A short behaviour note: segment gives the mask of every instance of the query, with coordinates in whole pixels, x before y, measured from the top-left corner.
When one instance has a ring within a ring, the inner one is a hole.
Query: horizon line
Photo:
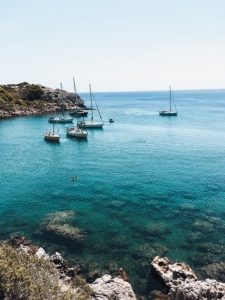
[[[112,91],[93,91],[93,93],[128,93],[149,92],[165,92],[169,91],[169,87],[168,89],[158,90],[134,90]],[[177,92],[182,91],[222,91],[224,90],[225,92],[225,87],[221,88],[202,88],[184,89],[172,89],[172,92],[177,91]],[[77,94],[85,94],[90,92],[88,91],[86,92],[80,92]]]

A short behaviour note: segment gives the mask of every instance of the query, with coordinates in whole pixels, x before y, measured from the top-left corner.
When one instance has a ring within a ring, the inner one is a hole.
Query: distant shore
[[[25,116],[40,115],[51,113],[55,113],[63,110],[68,111],[73,110],[77,107],[85,108],[83,99],[78,95],[66,91],[62,91],[62,92],[58,89],[53,89],[40,85],[31,84],[24,82],[24,83],[4,85],[0,85],[0,119],[15,117]]]
[[[32,108],[26,108],[24,109],[18,108],[13,111],[10,111],[0,110],[0,120],[9,118],[27,116],[35,116],[49,114],[58,113],[61,111],[60,107],[54,107],[53,109],[51,105],[45,105],[44,107],[40,108],[30,107]],[[71,111],[75,109],[75,106],[70,104],[66,106],[65,111]],[[83,106],[79,106],[82,108],[83,108]]]

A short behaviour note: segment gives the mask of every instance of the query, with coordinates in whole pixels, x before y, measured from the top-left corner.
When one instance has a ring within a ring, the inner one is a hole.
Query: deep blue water
[[[128,271],[135,289],[138,293],[147,295],[150,291],[158,286],[150,274],[150,262],[153,256],[158,254],[185,261],[195,268],[225,259],[225,174],[225,90],[204,90],[200,91],[177,91],[173,92],[179,114],[177,118],[159,117],[158,111],[168,106],[168,92],[95,93],[95,97],[105,121],[104,130],[89,130],[88,141],[80,141],[66,138],[65,125],[58,125],[63,138],[59,145],[46,143],[43,138],[44,130],[50,126],[47,121],[48,116],[24,117],[0,121],[0,168],[1,172],[0,189],[0,236],[3,240],[13,233],[24,234],[34,241],[43,245],[50,251],[59,250],[67,257],[87,266],[87,273],[97,270],[104,272],[121,266]],[[73,210],[77,213],[74,222],[87,233],[83,246],[79,247],[52,240],[40,231],[40,225],[49,213],[64,210]],[[89,95],[83,94],[84,99],[89,106]],[[116,119],[114,124],[107,123],[110,117]],[[72,181],[72,176],[78,176],[78,180]]]

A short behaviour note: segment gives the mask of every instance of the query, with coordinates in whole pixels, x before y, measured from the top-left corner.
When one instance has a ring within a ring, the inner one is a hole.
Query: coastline
[[[13,111],[8,112],[3,110],[0,110],[0,120],[17,117],[32,116],[39,116],[49,114],[59,113],[61,111],[60,106],[59,106],[52,108],[52,106],[50,104],[43,107],[41,109],[37,108],[32,108],[34,107],[27,109],[23,109],[19,108]],[[65,110],[69,112],[75,109],[75,108],[74,104],[67,104]],[[87,109],[83,106],[79,106],[79,108],[83,108]]]
[[[0,119],[10,118],[13,117],[41,115],[49,113],[55,113],[59,112],[63,109],[66,111],[74,110],[77,107],[81,108],[85,108],[84,101],[78,94],[72,93],[64,90],[54,89],[37,84],[30,84],[26,82],[16,84],[0,85]]]
[[[166,257],[155,256],[151,263],[151,270],[153,277],[157,279],[162,285],[162,289],[152,291],[147,298],[144,296],[135,295],[134,291],[130,282],[128,273],[120,267],[113,275],[109,273],[89,279],[85,277],[80,266],[66,261],[58,251],[50,255],[42,247],[34,244],[23,236],[16,236],[0,243],[0,272],[1,276],[0,293],[2,298],[12,299],[19,294],[27,299],[49,299],[51,294],[51,299],[86,300],[107,300],[111,299],[122,300],[145,300],[149,299],[156,300],[192,300],[215,299],[225,299],[225,284],[214,279],[200,279],[187,263],[173,261]],[[32,284],[30,280],[33,276],[35,280]],[[47,284],[46,277],[50,277]],[[16,271],[19,267],[20,272]],[[9,266],[13,264],[13,268]]]

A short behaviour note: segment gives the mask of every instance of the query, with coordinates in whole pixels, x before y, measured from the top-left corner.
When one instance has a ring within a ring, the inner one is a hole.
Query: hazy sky
[[[88,91],[88,83],[91,82],[94,91],[123,91],[154,90],[167,89],[170,84],[176,89],[213,88],[225,88],[225,0],[56,0],[0,0],[0,83],[15,83],[26,81],[33,83],[40,83],[54,88],[59,87],[59,83],[63,82],[64,88],[72,90],[72,76],[76,78],[78,92]]]

